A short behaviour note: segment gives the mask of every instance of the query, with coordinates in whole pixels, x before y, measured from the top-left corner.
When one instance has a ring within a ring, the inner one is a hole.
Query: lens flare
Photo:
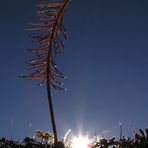
[[[84,136],[81,135],[73,137],[72,142],[72,148],[88,148],[88,146],[90,142],[88,138],[88,136]]]
[[[71,129],[69,129],[65,135],[63,139],[64,141],[65,142],[67,138],[67,137],[71,131]]]

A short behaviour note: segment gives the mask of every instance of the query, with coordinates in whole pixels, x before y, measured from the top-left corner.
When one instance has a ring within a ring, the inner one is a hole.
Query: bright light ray
[[[88,138],[88,136],[84,136],[81,135],[73,137],[72,142],[72,148],[88,148],[88,145],[90,142]]]

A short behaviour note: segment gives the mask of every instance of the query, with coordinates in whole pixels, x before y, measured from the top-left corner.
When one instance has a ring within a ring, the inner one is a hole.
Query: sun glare
[[[84,136],[81,135],[73,137],[72,142],[72,148],[88,148],[89,141],[88,136]]]

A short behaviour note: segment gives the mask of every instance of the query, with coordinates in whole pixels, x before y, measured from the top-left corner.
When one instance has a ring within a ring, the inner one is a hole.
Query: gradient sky
[[[64,80],[64,86],[69,90],[62,92],[52,91],[59,137],[63,137],[67,130],[71,128],[74,133],[81,128],[84,133],[92,134],[96,132],[101,135],[104,130],[107,131],[106,136],[111,135],[119,135],[119,122],[122,122],[124,135],[132,135],[130,127],[132,125],[136,128],[144,128],[148,126],[148,36],[148,0],[72,0],[64,18],[64,23],[68,33],[68,38],[65,44],[65,48],[62,54],[57,56],[56,61],[59,68],[68,78]],[[29,81],[21,79],[17,76],[27,73],[25,62],[28,57],[27,48],[32,46],[28,33],[23,29],[28,28],[28,22],[33,22],[36,18],[35,9],[34,5],[38,0],[4,0],[0,2],[0,66],[0,80],[1,84],[0,91],[0,137],[6,136],[18,139],[27,136],[32,136],[37,129],[45,131],[51,131],[50,117],[48,107],[46,90],[45,86],[38,86],[36,81]]]

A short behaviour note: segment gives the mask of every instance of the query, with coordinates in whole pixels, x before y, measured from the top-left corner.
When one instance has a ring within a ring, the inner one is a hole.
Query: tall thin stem
[[[35,23],[31,23],[32,27],[31,29],[27,29],[33,31],[37,31],[37,34],[32,33],[31,37],[33,42],[37,43],[38,47],[29,49],[29,50],[32,55],[32,59],[28,60],[27,63],[29,67],[30,73],[28,76],[24,76],[24,78],[26,78],[30,80],[40,79],[42,80],[40,84],[46,83],[47,87],[47,92],[48,102],[51,120],[52,128],[54,136],[54,140],[55,144],[58,142],[58,138],[57,134],[55,118],[54,113],[52,100],[51,93],[51,87],[52,87],[57,90],[65,90],[63,87],[62,82],[61,84],[60,79],[64,79],[64,75],[58,70],[55,61],[55,56],[60,53],[64,49],[64,45],[63,40],[67,39],[66,38],[66,30],[64,27],[62,22],[64,14],[69,2],[69,0],[59,0],[55,1],[41,1],[37,4],[36,5],[38,8],[37,15],[39,18],[39,22]]]
[[[53,131],[54,135],[54,143],[57,143],[58,141],[57,133],[55,120],[53,106],[51,94],[50,83],[50,81],[47,77],[47,91],[48,101],[50,113],[52,126]]]

